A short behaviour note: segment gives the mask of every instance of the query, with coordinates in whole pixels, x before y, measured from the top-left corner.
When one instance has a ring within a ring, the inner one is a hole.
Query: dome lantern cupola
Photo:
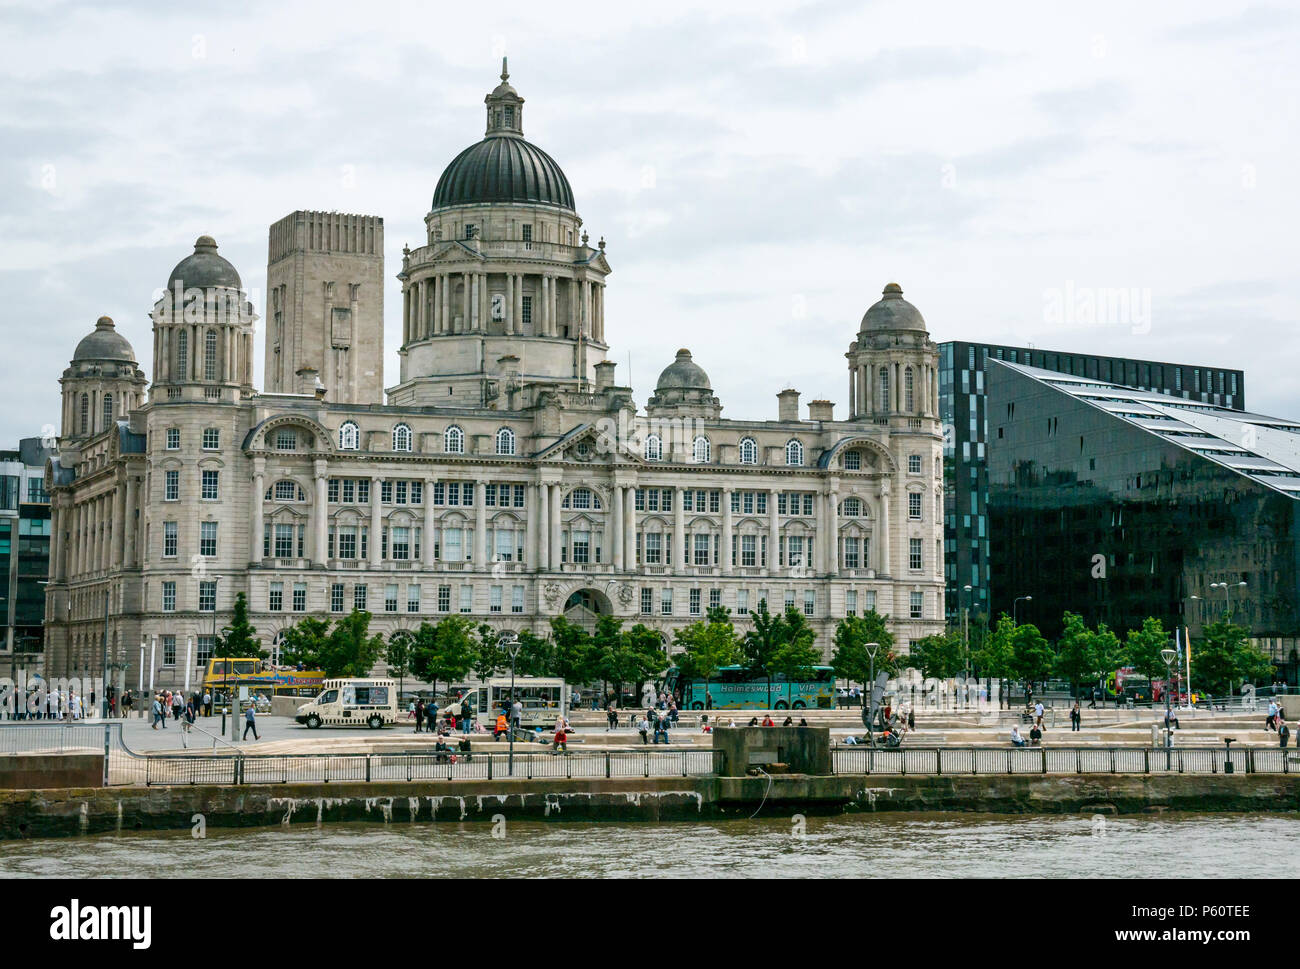
[[[522,107],[524,100],[508,82],[507,58],[503,57],[501,83],[490,93],[486,96],[487,116],[486,135],[490,137],[499,136],[522,137]]]

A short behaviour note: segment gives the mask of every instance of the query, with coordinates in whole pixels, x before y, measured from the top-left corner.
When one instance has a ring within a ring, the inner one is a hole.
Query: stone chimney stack
[[[834,403],[826,400],[816,400],[809,403],[809,419],[812,421],[833,421],[833,411]]]
[[[799,422],[799,392],[793,388],[789,388],[778,393],[778,420],[785,422]]]
[[[616,362],[606,360],[598,363],[594,366],[595,374],[595,387],[598,392],[614,386],[614,373],[616,366]]]

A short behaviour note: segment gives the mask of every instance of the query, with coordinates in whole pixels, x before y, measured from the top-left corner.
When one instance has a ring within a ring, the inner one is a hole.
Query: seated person
[[[784,727],[788,727],[793,726],[793,720],[791,716],[787,716],[784,721],[782,725]]]
[[[1031,742],[1031,746],[1041,746],[1042,731],[1036,723],[1031,729],[1029,734]]]
[[[757,717],[752,717],[747,726],[758,726],[759,722]]]
[[[1171,710],[1166,713],[1165,720],[1165,725],[1167,729],[1180,729],[1179,721],[1177,715]]]
[[[1011,741],[1015,747],[1025,747],[1027,744],[1026,740],[1021,735],[1017,726],[1013,726],[1011,733]]]

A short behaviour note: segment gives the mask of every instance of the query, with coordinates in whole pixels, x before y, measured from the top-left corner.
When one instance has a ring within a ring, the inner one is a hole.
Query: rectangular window
[[[462,613],[468,613],[472,612],[473,596],[473,587],[469,585],[463,585],[459,587],[459,611]]]
[[[179,501],[179,478],[180,472],[177,470],[166,470],[164,473],[164,501]]]
[[[294,612],[304,612],[307,607],[306,603],[307,591],[306,584],[300,582],[294,584],[292,592],[292,607]]]
[[[340,613],[344,611],[344,585],[340,583],[335,583],[331,585],[331,612]]]
[[[753,535],[742,535],[740,538],[740,565],[743,567],[756,567],[756,554],[757,536]]]
[[[173,581],[164,581],[162,584],[162,612],[174,612],[176,608],[176,583]]]
[[[849,451],[844,454],[843,463],[844,470],[861,470],[861,456],[859,451]]]
[[[590,562],[590,552],[591,532],[583,530],[575,530],[572,534],[572,547],[573,551],[572,560],[576,565]]]
[[[515,534],[513,530],[498,528],[495,532],[495,551],[496,561],[503,562],[510,562],[514,560],[516,548]]]
[[[216,428],[204,428],[202,435],[202,442],[201,447],[205,450],[215,450],[219,449],[220,431]]]
[[[353,608],[360,611],[367,611],[367,586],[364,584],[354,584]]]
[[[650,532],[644,535],[644,560],[646,565],[657,565],[662,564],[663,534]]]
[[[521,320],[523,324],[531,324],[532,320],[532,297],[529,295],[523,295],[521,299]]]
[[[296,432],[291,429],[282,429],[276,432],[275,443],[275,449],[282,451],[292,451],[296,449],[297,445],[297,441]]]
[[[161,637],[163,650],[162,663],[164,667],[174,667],[176,664],[176,635],[166,634]]]
[[[200,544],[199,555],[207,557],[214,557],[217,553],[217,521],[202,521],[200,525]]]
[[[649,614],[653,612],[653,590],[649,588],[642,588],[640,591],[640,612],[643,614]]]
[[[709,609],[718,609],[721,605],[721,590],[716,588],[709,590]]]
[[[815,591],[811,590],[806,590],[804,594],[803,612],[807,616],[811,616],[815,615]]]
[[[199,584],[199,612],[214,612],[216,608],[216,581],[201,581]]]
[[[845,615],[851,617],[857,615],[857,592],[854,590],[847,590],[845,594]]]
[[[922,516],[922,495],[919,493],[908,493],[908,514],[909,520],[920,520]]]
[[[370,481],[367,479],[361,479],[356,481],[357,504],[368,504],[370,501]]]
[[[503,596],[503,587],[498,585],[492,585],[489,590],[489,612],[494,613],[498,613],[502,612]]]
[[[440,585],[438,588],[437,607],[439,612],[450,612],[450,605],[451,587],[447,585]]]
[[[178,523],[174,521],[165,521],[163,524],[163,551],[162,553],[164,558],[175,558],[178,554]]]
[[[167,428],[165,436],[167,450],[179,450],[180,446],[180,433],[179,428]]]
[[[399,504],[407,504],[408,494],[408,481],[400,480],[394,483],[394,503]]]
[[[915,591],[910,593],[910,618],[915,619],[919,619],[923,618],[923,592]]]
[[[341,502],[350,504],[356,502],[356,482],[351,479],[344,479],[341,483],[342,493]]]
[[[911,538],[909,541],[909,568],[912,570],[921,570],[923,567],[922,552],[922,539],[918,538]]]
[[[689,589],[689,614],[696,616],[700,615],[701,609],[701,601],[700,590],[696,588]]]
[[[843,540],[843,559],[842,568],[853,570],[860,568],[860,541],[858,537],[845,537]]]
[[[784,600],[783,609],[787,610],[795,608],[795,594],[793,590],[785,590],[784,595]]]
[[[406,526],[396,526],[391,529],[390,557],[395,560],[404,561],[410,559],[410,528]]]
[[[398,585],[395,583],[388,583],[385,587],[384,611],[388,613],[394,613],[398,611]]]
[[[442,531],[442,557],[444,561],[453,562],[459,562],[463,560],[462,547],[462,529],[456,528],[447,528]]]
[[[293,556],[294,533],[294,527],[290,524],[277,523],[274,527],[274,537],[275,541],[274,554],[276,558],[289,558]]]
[[[869,590],[864,593],[864,613],[875,611],[876,605],[876,594],[874,590]]]
[[[340,500],[340,480],[335,478],[330,478],[327,484],[327,501],[330,503],[338,503]]]
[[[343,559],[355,559],[357,555],[357,526],[339,526],[338,531],[338,558]]]
[[[749,590],[745,589],[738,589],[736,593],[736,613],[739,615],[749,615]]]
[[[693,564],[697,566],[706,566],[710,564],[710,549],[711,545],[710,540],[711,536],[707,534],[694,534],[693,539],[694,552],[693,555]]]
[[[412,481],[410,484],[410,504],[417,505],[423,503],[423,482],[419,481]]]
[[[420,610],[420,585],[412,583],[407,585],[407,613],[418,613]]]
[[[533,239],[532,232],[533,228],[531,224],[521,224],[521,236],[525,250],[530,250]],[[529,297],[526,296],[523,298],[528,301]],[[526,317],[525,322],[528,322]]]
[[[385,480],[380,483],[381,495],[381,503],[390,505],[393,501],[393,482]]]
[[[214,637],[210,634],[201,634],[196,637],[196,665],[199,667],[206,667],[208,662],[212,655],[214,648]]]
[[[672,588],[666,588],[661,590],[660,599],[660,612],[664,615],[671,615],[673,610],[672,607]]]
[[[512,613],[522,613],[524,610],[524,586],[520,585],[516,585],[512,587],[512,600],[511,609]]]
[[[921,473],[922,468],[921,463],[921,456],[918,454],[911,454],[908,458],[908,467],[909,473],[917,474]]]

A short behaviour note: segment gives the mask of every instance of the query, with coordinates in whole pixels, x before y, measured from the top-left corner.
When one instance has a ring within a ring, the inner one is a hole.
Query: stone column
[[[433,494],[434,478],[424,478],[423,483],[424,515],[423,522],[423,535],[422,554],[423,564],[426,569],[432,569],[435,564],[434,554],[436,525],[435,517],[435,507],[433,503]]]
[[[677,570],[684,570],[688,559],[686,551],[684,512],[684,489],[680,486],[674,486],[674,508],[673,567]]]
[[[613,567],[616,572],[622,572],[625,567],[625,543],[623,488],[616,484],[611,490],[610,504],[612,508],[612,543]]]
[[[628,571],[635,572],[638,566],[636,555],[636,513],[635,502],[636,488],[630,486],[625,489],[623,497],[625,502],[624,525],[625,529],[624,548],[625,559]]]
[[[559,571],[561,566],[562,520],[562,501],[561,486],[557,484],[551,484],[549,497],[550,567],[552,571]]]
[[[527,571],[532,571],[536,570],[537,514],[537,501],[534,487],[525,487],[525,529],[524,552],[524,566]]]
[[[533,528],[536,547],[536,561],[535,566],[538,571],[545,571],[549,569],[550,561],[550,552],[548,508],[548,486],[544,484],[538,484],[531,490],[535,492],[534,506],[536,519],[536,523]]]
[[[487,525],[485,495],[485,480],[477,480],[475,484],[475,518],[474,557],[474,567],[476,571],[490,571],[491,565],[489,558],[487,540]]]
[[[514,310],[514,303],[516,287],[515,282],[516,278],[513,273],[506,273],[505,278],[505,288],[503,313],[506,335],[513,335],[516,318]]]
[[[368,555],[370,567],[376,569],[380,567],[382,560],[382,526],[383,528],[381,498],[382,492],[381,485],[382,479],[375,475],[371,480],[371,516],[368,540]]]
[[[126,546],[126,489],[125,482],[119,480],[114,492],[114,506],[112,522],[112,532],[113,540],[111,560],[111,566],[120,568],[125,564]]]
[[[839,550],[838,537],[838,482],[833,478],[829,485],[826,506],[826,521],[827,535],[823,545],[823,551],[825,558],[825,566],[824,571],[829,577],[838,575]]]
[[[558,279],[553,275],[550,279],[549,294],[549,309],[548,313],[549,329],[549,335],[554,337],[558,335]]]
[[[263,562],[264,505],[265,483],[265,458],[254,458],[254,471],[250,510],[251,531],[250,542],[251,560],[254,564]]]
[[[313,513],[313,526],[314,536],[313,561],[317,564],[326,566],[328,557],[328,517],[327,494],[327,462],[321,458],[314,462],[314,479],[315,489]]]
[[[732,547],[733,537],[733,524],[731,504],[733,488],[727,487],[722,490],[722,548],[720,554],[721,566],[723,575],[733,575]]]
[[[62,560],[61,560],[63,545],[61,534],[61,523],[62,513],[57,500],[51,500],[51,516],[49,552],[51,567],[51,574],[55,582],[63,580]]]
[[[774,489],[769,492],[768,501],[769,523],[767,566],[767,575],[771,576],[779,574],[780,565],[779,546],[780,530],[778,512],[778,491]]]
[[[877,574],[881,576],[887,576],[891,574],[890,550],[890,492],[888,483],[882,480],[879,499],[880,506],[877,567]]]
[[[438,277],[439,301],[439,332],[444,334],[451,332],[451,322],[449,314],[449,292],[450,274],[443,274]]]

